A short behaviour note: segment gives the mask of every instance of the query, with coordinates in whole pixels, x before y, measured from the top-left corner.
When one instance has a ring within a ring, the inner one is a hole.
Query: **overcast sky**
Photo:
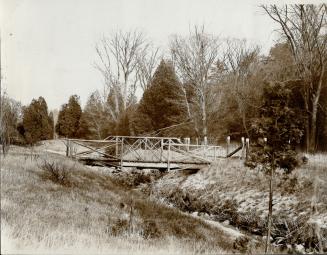
[[[137,28],[142,30],[157,46],[167,47],[169,35],[174,34],[186,35],[193,24],[204,24],[208,32],[225,37],[245,38],[258,44],[266,53],[276,39],[276,35],[273,31],[276,27],[268,17],[258,8],[259,2],[243,0],[239,1],[202,0],[82,0],[0,0],[1,19],[2,59],[3,83],[9,95],[27,105],[34,98],[41,96],[45,98],[50,109],[58,108],[67,101],[70,95],[77,94],[81,97],[83,106],[92,91],[103,88],[102,77],[93,67],[96,57],[94,46],[102,35],[108,35],[117,29],[129,30]]]

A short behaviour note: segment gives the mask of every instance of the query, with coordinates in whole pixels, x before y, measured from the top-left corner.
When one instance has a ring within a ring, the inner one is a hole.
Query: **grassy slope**
[[[191,210],[208,212],[210,214],[218,216],[218,220],[225,220],[224,217],[239,227],[244,225],[246,229],[250,229],[254,231],[259,227],[257,223],[263,227],[266,221],[268,202],[268,178],[262,171],[245,168],[240,160],[219,160],[208,169],[202,169],[197,173],[189,176],[179,172],[171,172],[155,184],[154,189],[158,196],[167,198],[171,202],[178,205],[182,208]],[[309,155],[309,163],[293,171],[289,176],[281,173],[276,173],[274,183],[274,200],[273,213],[277,221],[289,220],[294,223],[298,222],[301,225],[288,227],[299,230],[303,227],[302,223],[310,221],[314,221],[318,222],[320,228],[325,230],[320,233],[326,233],[327,227],[327,155]],[[305,236],[307,231],[304,227],[299,234]],[[327,245],[327,236],[321,236],[322,241]],[[316,211],[312,213],[312,205],[314,201]],[[290,229],[288,238],[293,237],[292,229]],[[276,232],[279,228],[275,226]],[[295,237],[294,241],[300,237]]]
[[[37,159],[21,154],[29,151],[17,147],[14,152],[1,161],[1,252],[61,253],[102,253],[125,254],[133,251],[133,254],[161,254],[189,254],[201,252],[231,252],[233,248],[233,243],[225,233],[199,219],[194,218],[181,213],[177,210],[147,199],[136,191],[128,190],[114,182],[107,173],[92,170],[57,155],[47,156],[43,155]],[[53,182],[50,175],[38,167],[45,157],[52,162],[58,162],[70,170],[67,178],[68,182],[64,185]]]

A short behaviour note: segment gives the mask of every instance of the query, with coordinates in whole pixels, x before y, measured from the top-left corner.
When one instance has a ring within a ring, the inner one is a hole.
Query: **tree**
[[[95,46],[99,61],[96,66],[103,76],[106,89],[105,90],[105,97],[107,98],[109,94],[112,98],[113,104],[108,105],[110,114],[112,119],[117,122],[121,114],[132,104],[136,101],[135,94],[138,86],[140,86],[144,89],[152,77],[157,58],[158,49],[151,51],[151,44],[147,41],[142,33],[135,30],[135,31],[124,32],[119,31],[109,37],[103,37],[99,44]]]
[[[305,104],[305,110],[307,115],[306,132],[306,146],[308,151],[316,151],[317,125],[317,116],[320,109],[319,106],[321,98],[321,93],[324,83],[327,60],[327,35],[326,31],[327,21],[327,4],[313,5],[307,5],[299,4],[297,5],[287,5],[280,7],[275,5],[263,6],[262,7],[272,20],[278,23],[281,29],[281,35],[287,42],[291,50],[297,70],[297,76],[304,80],[304,85],[302,89],[302,93]]]
[[[180,83],[171,64],[162,60],[156,71],[150,84],[145,91],[136,111],[136,115],[137,119],[136,124],[136,129],[137,133],[146,133],[169,127],[176,124],[184,122],[187,118],[185,105],[183,101],[183,94]],[[145,121],[146,125],[143,125]]]
[[[273,180],[276,167],[284,168],[289,172],[295,168],[298,163],[295,148],[299,142],[304,132],[304,120],[301,114],[301,109],[296,106],[293,92],[294,88],[292,83],[284,83],[276,82],[274,83],[267,83],[264,88],[263,99],[263,104],[260,110],[260,116],[252,120],[251,137],[253,142],[250,160],[246,162],[249,165],[263,164],[264,168],[269,174],[269,206],[267,239],[265,252],[269,252],[272,223],[273,189]]]
[[[21,143],[21,138],[17,129],[19,121],[21,121],[21,117],[22,113],[21,104],[18,102],[8,97],[5,92],[1,94],[0,107],[1,111],[0,116],[0,141],[2,145],[2,149],[4,156],[8,152],[10,144],[14,143]]]
[[[87,116],[83,111],[81,117],[79,121],[78,129],[75,136],[78,138],[89,139],[93,138],[92,137],[92,132],[91,134],[89,123],[90,123]]]
[[[245,40],[226,40],[227,47],[225,56],[226,56],[225,64],[227,71],[226,79],[228,84],[229,90],[228,90],[231,95],[233,100],[235,100],[239,114],[241,118],[243,126],[243,129],[249,138],[249,129],[248,131],[249,122],[248,115],[254,112],[253,109],[255,106],[254,102],[260,93],[260,89],[254,86],[255,84],[253,78],[259,70],[259,47],[255,46],[248,46]]]
[[[108,98],[104,98],[100,95],[99,91],[95,91],[89,97],[83,112],[83,114],[87,123],[90,134],[90,137],[97,139],[102,139],[108,136],[110,132],[114,127],[114,122],[111,116],[113,115],[109,112],[112,108],[108,107]]]
[[[297,98],[294,92],[297,88],[296,84],[292,82],[271,82],[265,84],[263,94],[263,104],[260,109],[258,117],[251,120],[251,139],[253,142],[253,152],[251,160],[250,158],[251,163],[271,163],[272,157],[274,160],[274,165],[281,168],[287,169],[289,172],[297,166],[296,154],[295,150],[297,145],[300,141],[304,133],[304,123],[305,119],[301,113],[302,109],[297,104]],[[267,143],[262,139],[267,138]]]
[[[26,142],[30,144],[34,144],[39,141],[53,138],[53,131],[52,122],[50,117],[48,113],[47,103],[43,97],[39,97],[37,100],[33,99],[30,105],[24,108],[23,113],[23,129],[24,135]]]
[[[61,109],[58,116],[58,120],[55,128],[58,135],[66,137],[72,138],[76,137],[79,127],[80,119],[82,114],[82,110],[79,101],[79,97],[76,95],[74,95],[69,98],[69,100],[68,104],[66,104],[62,105]]]
[[[196,128],[201,134],[202,137],[206,137],[208,133],[207,123],[210,106],[213,105],[216,99],[214,94],[210,93],[210,89],[216,84],[217,76],[220,72],[220,66],[219,51],[220,45],[217,38],[204,32],[204,27],[195,27],[194,31],[190,31],[190,35],[186,38],[175,36],[170,43],[170,50],[174,64],[176,65],[178,73],[182,79],[184,85],[191,86],[188,88],[182,86],[182,90],[184,95],[184,100],[189,118],[193,120]],[[190,102],[187,98],[188,91],[194,94]]]

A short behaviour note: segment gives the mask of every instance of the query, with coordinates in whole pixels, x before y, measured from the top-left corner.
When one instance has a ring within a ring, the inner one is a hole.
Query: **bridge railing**
[[[110,136],[102,140],[70,139],[66,139],[67,147],[66,155],[74,158],[83,159],[90,158],[115,162],[119,162],[122,167],[123,162],[139,162],[166,163],[169,170],[170,163],[208,164],[212,163],[216,159],[230,156],[236,153],[236,150],[231,150],[232,147],[227,142],[227,147],[214,145],[190,144],[189,140],[185,144],[181,139],[174,137],[149,137],[127,136]],[[238,150],[242,149],[241,156],[243,156],[244,147],[244,143],[242,143],[241,148],[236,149]]]

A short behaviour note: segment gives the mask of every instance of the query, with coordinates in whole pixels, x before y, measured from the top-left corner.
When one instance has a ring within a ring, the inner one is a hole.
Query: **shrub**
[[[45,171],[43,177],[52,181],[55,183],[65,186],[71,186],[71,183],[69,179],[69,174],[75,167],[75,165],[70,165],[64,162],[66,161],[55,161],[48,159],[43,159],[41,164],[39,164],[39,168]]]

